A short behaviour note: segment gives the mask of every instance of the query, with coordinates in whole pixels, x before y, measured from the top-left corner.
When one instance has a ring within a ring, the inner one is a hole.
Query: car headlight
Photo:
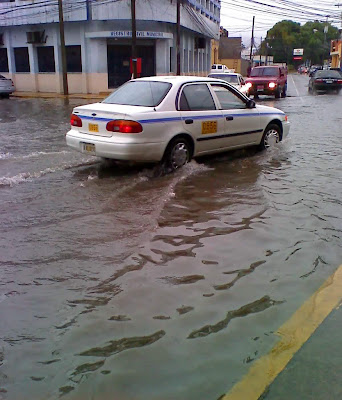
[[[276,83],[274,82],[270,82],[268,85],[270,89],[272,89],[276,87]]]
[[[248,89],[250,89],[252,87],[252,83],[250,82],[246,83],[247,90]]]

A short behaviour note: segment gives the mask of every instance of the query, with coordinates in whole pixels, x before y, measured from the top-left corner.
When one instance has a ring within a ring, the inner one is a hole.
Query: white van
[[[229,68],[225,65],[221,64],[214,64],[211,66],[211,70],[210,73],[233,73],[236,71],[233,69],[227,69]]]

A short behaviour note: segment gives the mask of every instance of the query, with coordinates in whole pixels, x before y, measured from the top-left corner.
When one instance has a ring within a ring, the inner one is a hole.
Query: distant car
[[[250,75],[246,80],[246,83],[248,87],[249,94],[254,96],[254,98],[258,98],[259,95],[268,95],[275,96],[275,98],[286,97],[287,89],[287,69],[283,67],[275,65],[268,66],[260,66],[252,68]]]
[[[314,75],[310,78],[308,88],[309,93],[316,93],[319,91],[331,92],[333,91],[337,93],[341,92],[342,86],[342,76],[338,71],[334,70],[317,70]]]
[[[3,97],[7,97],[12,93],[15,91],[14,85],[12,80],[7,78],[2,75],[0,75],[0,96]]]
[[[321,70],[324,68],[320,65],[312,65],[309,70],[309,77],[312,77],[315,73],[317,70]]]
[[[210,73],[225,73],[236,72],[233,69],[229,69],[226,65],[220,64],[214,64],[211,66],[211,70]]]
[[[245,94],[248,95],[248,88],[246,84],[242,75],[238,73],[212,73],[208,75],[208,77],[225,80],[226,81],[234,86],[240,91]]]
[[[275,108],[258,105],[224,80],[191,76],[160,76],[135,79],[127,82],[101,102],[74,108],[71,117],[71,128],[66,135],[67,145],[80,152],[105,158],[123,161],[163,163],[168,169],[175,170],[184,165],[194,157],[251,146],[258,146],[262,149],[267,149],[286,137],[289,131],[289,123],[284,112]]]

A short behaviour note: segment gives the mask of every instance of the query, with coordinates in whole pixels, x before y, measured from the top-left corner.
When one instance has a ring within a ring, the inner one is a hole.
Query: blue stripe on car
[[[273,113],[251,113],[231,114],[215,115],[209,114],[211,115],[191,116],[191,115],[180,117],[159,118],[155,119],[137,120],[137,122],[146,124],[153,123],[162,123],[169,122],[182,121],[186,119],[200,120],[211,119],[216,119],[225,118],[228,116],[233,116],[234,118],[243,117],[259,117],[265,115],[284,116],[284,113],[277,113],[271,112]],[[90,120],[95,121],[99,121],[108,122],[113,120],[113,118],[108,118],[88,116],[81,115],[77,115],[82,119]]]

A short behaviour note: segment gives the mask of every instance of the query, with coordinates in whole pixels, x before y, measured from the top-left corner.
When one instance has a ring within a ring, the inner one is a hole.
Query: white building
[[[63,0],[64,21],[69,93],[97,93],[110,91],[130,78],[131,36],[131,0]],[[0,0],[0,73],[12,79],[17,91],[42,92],[62,92],[62,70],[58,7],[58,0]],[[176,8],[177,0],[136,0],[137,38],[137,56],[142,58],[142,76],[176,74]],[[182,0],[181,11],[181,74],[206,75],[210,69],[211,57],[211,38],[218,39],[220,22],[220,0]]]

